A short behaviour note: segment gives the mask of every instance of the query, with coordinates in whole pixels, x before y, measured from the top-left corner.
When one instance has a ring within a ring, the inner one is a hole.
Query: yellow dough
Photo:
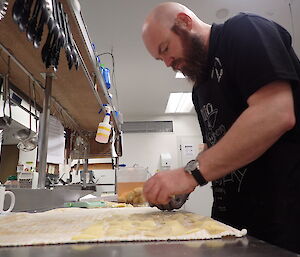
[[[86,229],[79,235],[72,238],[73,240],[77,240],[86,239],[84,240],[91,239],[100,238],[104,236],[104,230],[102,225],[100,224],[96,224]]]
[[[115,242],[148,241],[184,240],[213,239],[228,236],[243,237],[247,232],[245,229],[239,230],[208,218],[197,214],[181,211],[164,212],[160,211],[156,208],[146,207],[125,207],[123,208],[71,208],[55,209],[48,211],[37,213],[11,213],[8,215],[0,215],[0,247],[5,246],[14,246],[37,245],[88,242]]]
[[[182,236],[194,233],[204,230],[209,234],[213,235],[221,233],[227,230],[227,226],[211,219],[196,214],[184,212],[160,212],[138,214],[118,215],[114,214],[109,217],[105,217],[98,222],[92,225],[77,235],[72,238],[72,240],[98,239],[105,238],[122,238],[130,236],[141,237],[150,237],[158,239],[171,236]]]
[[[115,242],[146,241],[185,240],[212,239],[228,236],[242,237],[247,234],[246,230],[238,230],[209,218],[200,215],[182,211],[162,212],[156,208],[146,207],[125,207],[123,208],[63,208],[37,213],[11,213],[8,215],[0,215],[0,247],[5,246],[14,246],[37,245],[88,242]]]
[[[141,204],[145,203],[145,200],[143,196],[143,188],[141,187],[136,187],[138,188],[134,188],[134,190],[127,192],[123,193],[118,199],[119,202],[123,202],[129,204],[135,204],[133,205]]]

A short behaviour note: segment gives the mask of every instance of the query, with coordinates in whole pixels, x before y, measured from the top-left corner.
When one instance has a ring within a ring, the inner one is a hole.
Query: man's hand
[[[193,176],[185,172],[183,168],[179,168],[179,169],[164,171],[158,173],[151,177],[144,185],[143,193],[146,200],[150,203],[154,205],[165,205],[169,203],[174,195],[181,195],[188,194],[193,191],[198,184],[197,183]]]

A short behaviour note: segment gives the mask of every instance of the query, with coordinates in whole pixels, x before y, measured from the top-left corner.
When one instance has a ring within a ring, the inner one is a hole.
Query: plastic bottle
[[[95,140],[100,143],[106,143],[108,142],[112,126],[109,124],[110,120],[110,109],[107,105],[105,108],[106,109],[106,113],[103,122],[100,122],[98,126],[97,132]]]
[[[106,85],[107,89],[110,89],[111,85],[110,73],[110,69],[108,68],[103,67],[105,66],[101,66],[101,71],[104,81]]]

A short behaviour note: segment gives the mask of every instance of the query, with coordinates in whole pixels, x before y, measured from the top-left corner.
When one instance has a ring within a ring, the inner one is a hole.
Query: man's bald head
[[[153,32],[154,34],[158,28],[160,28],[168,30],[172,28],[176,22],[178,15],[178,14],[183,13],[185,14],[192,19],[196,21],[196,20],[201,22],[193,12],[185,6],[181,4],[174,2],[166,2],[158,5],[151,11],[145,20],[142,31],[142,35],[145,43],[147,42],[147,38],[152,36]]]
[[[155,59],[162,60],[167,67],[171,67],[175,70],[180,70],[194,80],[195,76],[197,75],[200,65],[194,64],[196,60],[191,60],[192,55],[195,57],[194,51],[200,49],[199,55],[197,57],[201,63],[205,63],[205,58],[210,32],[210,25],[204,23],[188,8],[181,4],[173,2],[166,2],[158,5],[151,11],[145,20],[142,31],[142,35],[144,43],[148,51]]]
[[[169,29],[174,25],[176,18],[179,13],[184,13],[188,15],[195,20],[196,16],[190,9],[189,9],[185,6],[181,4],[173,2],[166,2],[158,5],[150,12],[145,21],[143,28],[143,32],[146,32],[147,28],[153,24],[159,25]]]

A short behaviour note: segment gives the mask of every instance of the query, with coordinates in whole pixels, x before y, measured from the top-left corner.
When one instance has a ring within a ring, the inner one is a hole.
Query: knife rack
[[[100,73],[97,68],[88,34],[84,22],[80,13],[72,8],[71,1],[65,0],[61,0],[65,11],[69,17],[69,24],[80,56],[81,64],[77,70],[73,69],[69,70],[63,48],[60,53],[60,61],[57,72],[55,74],[56,79],[51,80],[51,101],[60,106],[63,113],[67,120],[71,120],[79,133],[85,133],[89,134],[96,131],[99,121],[103,119],[103,111],[100,115],[98,112],[103,104],[112,104]],[[13,21],[11,16],[13,1],[10,0],[6,16],[0,22],[0,41],[1,45],[0,54],[0,73],[6,74],[7,70],[6,59],[11,55],[15,61],[11,61],[9,81],[15,86],[24,94],[29,97],[30,95],[28,87],[28,76],[40,86],[36,87],[38,95],[37,105],[42,106],[45,99],[44,95],[46,81],[42,74],[47,72],[41,58],[41,49],[46,40],[48,32],[46,26],[43,35],[40,48],[34,48],[31,42],[27,40],[25,33],[20,31],[17,25]],[[96,152],[92,157],[104,157],[111,156],[111,144],[98,144]],[[117,135],[121,134],[119,121],[113,112],[112,118],[113,124],[113,128]],[[94,79],[91,78],[94,73],[98,88],[94,87]],[[55,111],[50,107],[50,113],[55,116]],[[61,121],[65,127],[64,120]]]

